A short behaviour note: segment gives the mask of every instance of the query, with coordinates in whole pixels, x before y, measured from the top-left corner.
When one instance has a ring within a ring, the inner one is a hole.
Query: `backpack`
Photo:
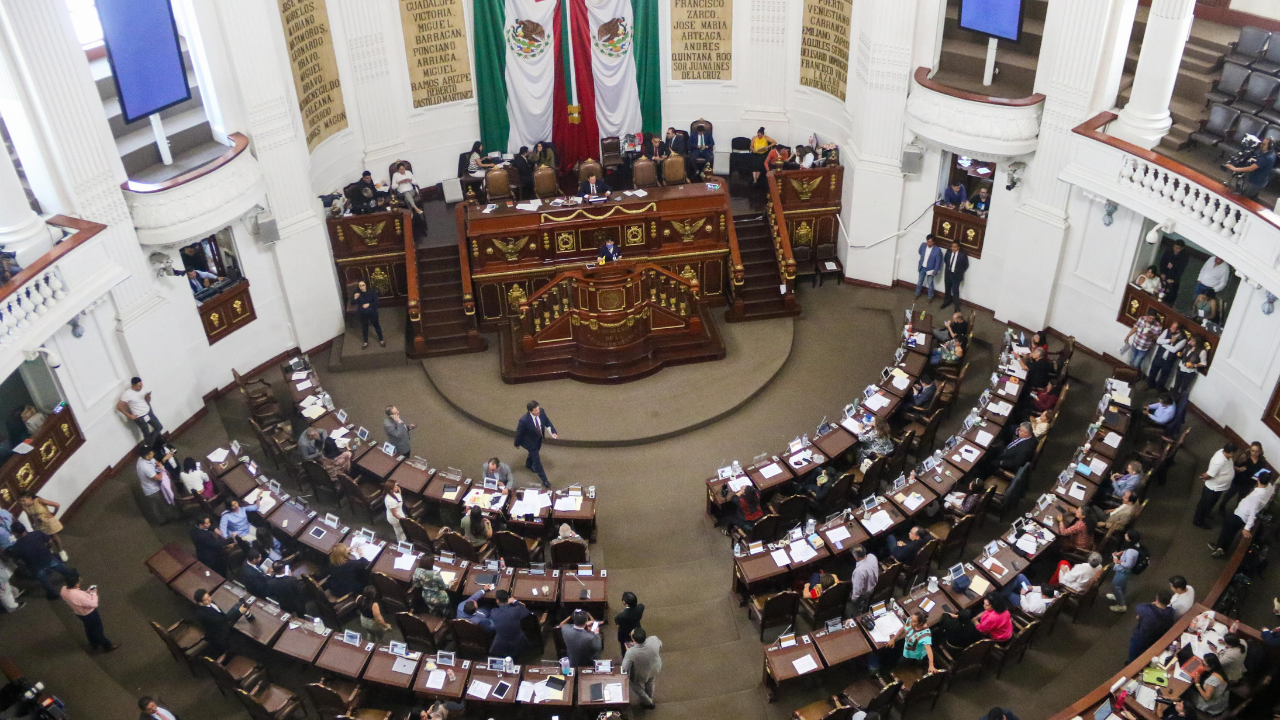
[[[1130,574],[1137,575],[1141,574],[1148,568],[1150,557],[1150,552],[1146,547],[1139,544],[1135,546],[1138,556],[1132,569]]]

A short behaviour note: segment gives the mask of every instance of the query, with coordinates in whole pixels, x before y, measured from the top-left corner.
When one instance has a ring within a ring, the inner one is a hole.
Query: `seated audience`
[[[376,586],[368,585],[363,590],[356,604],[361,626],[368,634],[370,639],[379,643],[392,626],[385,619],[382,611],[381,596]]]
[[[343,597],[350,594],[359,593],[368,581],[369,562],[362,558],[353,558],[350,547],[343,542],[334,546],[329,553],[329,574],[324,588],[335,597]]]
[[[478,505],[473,505],[462,519],[460,524],[463,535],[472,546],[478,548],[484,547],[492,537],[494,532],[491,522]]]
[[[506,489],[512,488],[513,484],[513,479],[511,469],[509,465],[500,461],[496,456],[488,460],[482,468],[482,480],[494,480],[498,482],[500,486]]]
[[[1193,674],[1192,696],[1194,705],[1200,712],[1213,716],[1221,715],[1228,710],[1230,698],[1229,688],[1224,669],[1216,653],[1207,653],[1202,657],[1203,665]]]
[[[442,618],[447,617],[450,607],[450,598],[447,585],[439,571],[432,568],[418,567],[412,575],[411,588],[419,588],[427,614]],[[498,591],[497,595],[500,599],[505,591]]]
[[[887,544],[889,554],[896,560],[906,566],[914,562],[919,551],[933,538],[918,526],[912,526],[906,538],[900,540],[892,533],[888,535]]]
[[[1051,601],[1057,597],[1057,592],[1041,586],[1032,586],[1024,574],[1020,574],[1004,589],[1004,596],[1009,605],[1019,609],[1024,613],[1032,617],[1039,617],[1043,615]]]
[[[1149,405],[1143,410],[1144,416],[1153,424],[1159,426],[1163,426],[1173,419],[1176,409],[1173,398],[1169,393],[1162,393],[1156,402]]]
[[[1141,462],[1135,459],[1128,462],[1126,466],[1126,472],[1122,474],[1118,472],[1111,473],[1110,484],[1110,494],[1118,498],[1122,498],[1130,492],[1136,493],[1140,489],[1144,474]]]
[[[822,571],[818,573],[813,574],[803,586],[801,595],[805,598],[814,599],[818,598],[837,583],[838,579],[834,574]]]
[[[969,329],[969,324],[962,312],[957,311],[953,313],[949,319],[945,321],[943,327],[934,330],[934,337],[940,342],[946,342],[953,339],[957,339],[963,344],[967,344]]]
[[[484,178],[488,171],[498,164],[496,161],[486,156],[484,145],[482,141],[475,141],[468,157],[468,165],[467,172],[471,177],[480,178]],[[396,184],[393,178],[393,186]]]
[[[909,664],[925,664],[929,673],[936,672],[931,630],[927,626],[927,616],[922,610],[916,609],[911,614],[904,632],[901,659]],[[874,651],[867,656],[868,670],[873,674],[884,677],[884,663],[889,660],[889,670],[897,665],[897,656],[894,652],[894,645],[880,651]]]
[[[194,458],[188,457],[184,459],[182,471],[179,475],[181,483],[188,493],[197,494],[206,499],[212,499],[216,493],[212,482],[207,473],[202,470]]]
[[[1150,265],[1131,282],[1149,295],[1158,295],[1161,289],[1161,285],[1156,266]]]
[[[1076,594],[1084,594],[1097,576],[1102,572],[1103,558],[1101,554],[1093,551],[1086,562],[1077,564],[1066,569],[1062,569],[1062,565],[1066,565],[1067,561],[1062,561],[1059,567],[1058,582],[1060,586]]]
[[[890,455],[895,449],[891,429],[887,421],[878,416],[874,416],[872,422],[862,425],[863,429],[858,435],[859,442],[858,459],[861,464],[873,456],[882,457]]]
[[[966,647],[986,637],[1002,642],[1009,640],[1013,633],[1013,625],[1006,601],[1000,594],[991,593],[984,597],[981,613],[974,617],[976,607],[956,613],[944,613],[936,628],[941,639],[949,646],[957,649]]]
[[[557,167],[557,160],[555,152],[548,144],[540,141],[534,146],[535,164],[539,167],[551,167],[554,171]]]
[[[939,203],[944,207],[954,209],[958,209],[968,202],[967,189],[961,178],[957,176],[949,186],[944,190],[942,198]]]

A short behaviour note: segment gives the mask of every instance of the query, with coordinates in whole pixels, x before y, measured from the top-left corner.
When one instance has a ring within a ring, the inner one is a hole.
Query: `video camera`
[[[1245,135],[1241,141],[1241,149],[1226,162],[1226,166],[1235,167],[1245,167],[1254,164],[1257,149],[1261,143],[1260,139],[1253,135]],[[1241,193],[1246,189],[1248,173],[1232,171],[1226,184],[1232,192]]]

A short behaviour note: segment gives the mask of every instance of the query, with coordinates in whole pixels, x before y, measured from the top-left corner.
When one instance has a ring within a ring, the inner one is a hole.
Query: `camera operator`
[[[1241,153],[1244,158],[1233,158],[1232,162],[1226,165],[1227,169],[1242,176],[1238,180],[1239,194],[1254,199],[1268,183],[1278,160],[1270,138],[1265,138],[1254,150]],[[1233,188],[1238,183],[1232,182]]]

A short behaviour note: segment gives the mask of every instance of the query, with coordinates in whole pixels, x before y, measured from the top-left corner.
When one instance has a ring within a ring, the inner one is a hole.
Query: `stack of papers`
[[[401,570],[406,571],[410,570],[419,556],[415,554],[407,554],[405,555],[400,555],[393,561],[393,568],[396,570]]]
[[[778,567],[786,567],[790,562],[786,549],[778,549],[771,552],[771,556],[773,560]]]
[[[581,510],[583,497],[579,496],[566,496],[564,497],[556,498],[553,509],[558,512],[576,512]]]
[[[905,390],[910,385],[911,377],[904,375],[896,376],[892,379],[891,383],[893,387],[899,390]],[[899,372],[896,368],[894,372]]]
[[[1085,500],[1086,493],[1086,489],[1084,485],[1078,482],[1074,482],[1068,494],[1072,498],[1081,501]]]
[[[225,448],[220,447],[207,455],[208,460],[214,464],[223,462],[229,456],[229,450]]]
[[[980,563],[998,578],[1004,576],[1008,571],[1003,565],[994,558],[988,558]],[[971,585],[971,589],[976,584],[976,581],[974,581],[974,585]]]
[[[959,454],[968,462],[976,462],[981,454],[979,450],[969,445],[965,445],[959,450]]]
[[[1120,435],[1114,432],[1109,432],[1103,439],[1103,443],[1112,448],[1118,448],[1122,438]]]
[[[1035,555],[1038,549],[1038,545],[1034,537],[1025,533],[1019,538],[1015,544],[1015,547],[1029,555]]]
[[[278,503],[275,497],[267,490],[260,487],[251,492],[245,499],[247,503],[257,505],[259,513],[264,516],[268,514]]]
[[[308,389],[312,387],[313,383],[309,380],[305,380],[296,384],[296,390],[300,392]]]
[[[510,512],[510,516],[517,517],[527,515],[538,515],[542,509],[552,507],[551,493],[534,490],[525,490],[522,498],[517,499],[513,504]]]
[[[883,408],[889,405],[890,402],[888,398],[881,394],[877,393],[864,402],[864,406],[871,411],[875,411]]]
[[[306,371],[300,371],[292,373],[291,380],[295,382],[303,380],[307,378],[310,372]]]
[[[894,524],[892,517],[884,510],[879,510],[862,520],[863,527],[873,536],[888,529]]]
[[[903,625],[899,618],[894,613],[890,612],[877,619],[873,628],[870,633],[872,639],[878,644],[884,644],[889,642],[897,633],[903,629]]]
[[[765,479],[770,479],[782,473],[783,469],[777,462],[761,467],[759,471]]]
[[[860,434],[863,430],[863,427],[861,423],[857,421],[855,417],[851,417],[841,421],[840,425],[856,436]]]
[[[900,501],[904,507],[913,512],[926,502],[926,500],[919,492],[913,492],[904,499],[899,496]]]
[[[970,591],[980,597],[985,595],[987,591],[991,588],[991,584],[984,578],[979,576],[972,578],[971,582]]]
[[[817,669],[818,665],[811,654],[807,654],[802,657],[792,661],[793,666],[798,674],[802,675]]]
[[[622,685],[619,681],[619,683],[608,683],[604,688],[605,702],[612,704],[616,704],[626,701],[623,696]]]
[[[806,540],[799,540],[790,544],[789,549],[792,561],[798,564],[806,562],[818,554]]]
[[[492,687],[490,684],[477,679],[472,681],[467,693],[470,696],[482,700],[487,698]]]
[[[335,441],[342,438],[346,436],[349,432],[348,428],[344,427],[340,427],[330,432],[329,437],[333,438]]]
[[[827,537],[829,541],[836,543],[838,548],[841,542],[851,537],[851,534],[845,525],[841,525],[828,532]]]
[[[437,669],[431,671],[428,676],[426,683],[426,687],[429,689],[434,689],[438,690],[443,688],[447,676],[445,671]]]
[[[975,443],[983,447],[988,447],[990,443],[994,438],[993,434],[984,430],[979,430],[976,434],[975,439]]]
[[[1000,401],[998,402],[990,403],[987,408],[990,411],[995,414],[1002,416],[1008,416],[1012,409],[1012,405],[1004,401]]]
[[[1089,462],[1089,467],[1092,473],[1099,475],[1103,474],[1107,467],[1107,463],[1103,460],[1098,458],[1094,458]]]
[[[739,477],[728,482],[728,486],[731,492],[737,493],[746,487],[752,484],[751,480],[746,477]]]
[[[309,420],[313,420],[317,419],[326,413],[325,407],[317,402],[304,410],[300,413]],[[312,398],[316,396],[308,396]]]

